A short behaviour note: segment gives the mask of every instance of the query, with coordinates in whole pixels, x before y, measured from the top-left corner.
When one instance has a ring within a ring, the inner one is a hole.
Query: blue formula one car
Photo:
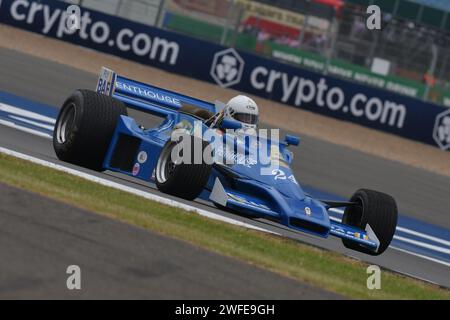
[[[276,160],[279,166],[267,174],[261,174],[264,165],[253,159],[246,143],[242,145],[247,155],[243,161],[237,161],[235,147],[221,154],[231,161],[217,161],[212,150],[212,162],[207,162],[200,156],[200,162],[173,161],[173,151],[183,141],[200,139],[194,135],[194,127],[200,123],[202,130],[222,130],[223,139],[236,141],[237,137],[225,129],[239,130],[239,123],[228,119],[219,119],[221,112],[221,103],[210,103],[122,77],[108,69],[102,68],[96,91],[76,90],[63,104],[55,125],[53,144],[58,159],[99,171],[111,170],[149,182],[154,182],[160,191],[186,199],[193,200],[199,197],[210,201],[222,209],[247,216],[270,219],[295,230],[323,237],[331,235],[341,238],[345,247],[371,255],[379,255],[387,249],[393,237],[397,223],[397,207],[394,199],[389,195],[366,189],[359,190],[346,202],[319,200],[312,197],[302,190],[289,166],[293,157],[287,146],[299,144],[299,138],[287,135],[284,141],[263,140],[269,145],[269,157]],[[154,128],[145,128],[128,115],[127,108],[138,110],[162,118],[160,124]],[[339,207],[345,208],[342,222],[331,220],[327,211]],[[200,151],[205,153],[211,141],[200,140]],[[174,133],[181,130],[189,139],[173,139]],[[191,159],[195,158],[195,148],[192,149]]]

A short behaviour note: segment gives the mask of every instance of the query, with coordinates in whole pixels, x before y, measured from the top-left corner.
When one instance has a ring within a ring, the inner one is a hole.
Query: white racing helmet
[[[259,112],[258,107],[254,100],[248,97],[242,95],[238,95],[230,100],[226,105],[224,112],[224,118],[231,119],[237,121],[241,123],[244,130],[251,129],[256,129],[258,125]]]

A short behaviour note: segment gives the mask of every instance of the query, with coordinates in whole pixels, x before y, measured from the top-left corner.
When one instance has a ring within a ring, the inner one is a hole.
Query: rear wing
[[[217,109],[215,104],[181,94],[161,88],[122,77],[104,66],[101,70],[96,89],[97,92],[112,97],[121,101],[131,108],[161,117],[166,117],[170,114],[177,113],[182,106],[189,105],[204,109],[212,113],[216,113]]]

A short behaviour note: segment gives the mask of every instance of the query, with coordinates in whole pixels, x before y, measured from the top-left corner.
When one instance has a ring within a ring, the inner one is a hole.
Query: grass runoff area
[[[386,271],[381,272],[381,290],[368,290],[366,284],[368,275],[366,271],[368,264],[345,257],[340,254],[320,249],[288,239],[243,228],[208,219],[193,213],[147,200],[131,194],[107,187],[61,172],[2,154],[0,154],[0,182],[36,193],[68,204],[140,227],[156,233],[178,239],[223,255],[232,257],[277,273],[350,298],[359,299],[450,299],[450,292],[433,285]]]

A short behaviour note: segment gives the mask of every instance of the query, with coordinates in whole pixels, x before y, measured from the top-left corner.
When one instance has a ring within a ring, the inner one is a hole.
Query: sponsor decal
[[[102,68],[100,76],[98,80],[97,87],[97,92],[103,94],[110,96],[114,87],[112,85],[114,76],[114,72],[106,68]]]
[[[437,144],[441,149],[446,150],[450,149],[450,109],[439,114],[436,118],[433,133],[433,137],[434,139]]]
[[[331,225],[331,228],[332,230],[341,234],[346,234],[346,231],[341,227],[333,225]]]
[[[351,230],[345,230],[341,227],[340,227],[333,225],[332,224],[331,229],[334,231],[340,233],[349,237],[353,239],[359,239],[365,241],[369,241],[369,236],[363,233],[350,231]]]
[[[311,209],[309,207],[305,207],[305,214],[309,216],[312,214]]]
[[[133,176],[137,176],[139,174],[140,170],[140,165],[139,163],[135,163],[132,170],[132,174]]]
[[[213,62],[211,67],[210,74],[217,84],[224,88],[232,86],[240,83],[245,63],[244,61],[235,49],[231,48],[217,52],[214,56]]]
[[[144,164],[147,161],[148,157],[147,153],[144,151],[140,151],[142,152],[139,152],[137,159],[140,164]]]
[[[243,197],[235,195],[231,193],[227,193],[227,194],[231,200],[248,205],[260,208],[266,210],[270,211],[270,208],[267,206],[263,204],[258,203],[248,200]]]
[[[354,235],[354,237],[364,240],[367,240],[365,241],[369,240],[369,238],[366,234],[358,233],[360,232],[355,232]]]
[[[266,68],[265,66],[257,66],[250,72],[250,82],[252,87],[257,90],[266,93],[275,93],[281,91],[281,102],[300,107],[307,105],[312,105],[319,108],[326,108],[333,112],[341,112],[357,118],[363,118],[372,122],[377,122],[392,127],[396,127],[402,129],[405,123],[407,114],[407,109],[405,105],[388,100],[384,100],[378,97],[370,97],[363,93],[357,93],[350,97],[346,97],[345,91],[337,86],[331,88],[327,82],[327,78],[322,77],[316,82],[310,79],[288,73]]]
[[[369,70],[363,70],[357,67],[348,65],[336,60],[331,60],[328,66],[322,56],[318,55],[311,56],[300,51],[293,53],[280,46],[274,46],[272,49],[272,57],[281,60],[295,64],[299,66],[314,69],[314,71],[323,72],[326,70],[329,75],[335,75],[344,78],[354,80],[362,84],[367,84],[374,87],[382,88],[404,95],[420,99],[424,93],[424,86],[417,83],[402,83],[394,77],[390,76],[383,76],[378,74],[374,74]],[[445,104],[444,96],[443,98],[443,103]]]
[[[329,27],[330,22],[326,19],[311,15],[307,17],[304,15],[291,10],[287,10],[275,7],[274,5],[261,3],[257,1],[245,0],[236,0],[236,3],[244,9],[242,20],[245,24],[254,25],[260,22],[260,21],[269,22],[269,32],[278,30],[278,28],[283,28],[288,35],[293,38],[298,38],[299,34],[298,26],[303,26],[308,25],[307,29],[314,33],[325,32]]]
[[[164,94],[135,85],[130,84],[118,81],[117,80],[115,88],[119,90],[124,91],[146,97],[152,100],[170,104],[174,106],[181,107],[181,103],[180,100],[172,96]]]
[[[13,1],[9,0],[4,0],[2,10],[8,10],[7,14],[16,23],[36,27],[41,34],[54,36],[63,39],[69,36],[76,36],[79,41],[86,42],[85,46],[92,47],[91,43],[98,45],[104,45],[116,50],[132,54],[137,57],[145,57],[151,61],[157,61],[171,65],[176,65],[179,56],[180,48],[179,43],[157,36],[153,37],[147,33],[135,31],[128,25],[122,29],[118,29],[109,21],[108,16],[91,11],[83,8],[82,12],[75,12],[81,15],[74,20],[74,14],[67,12],[64,4],[59,5],[49,1],[17,0]],[[105,21],[100,20],[103,16]]]
[[[214,148],[215,154],[215,160],[219,163],[223,163],[225,158],[225,164],[235,165],[236,164],[242,165],[249,168],[252,166],[257,164],[257,160],[253,157],[252,156],[248,156],[242,153],[234,153],[236,152],[230,150],[228,146],[225,146],[225,148]]]

